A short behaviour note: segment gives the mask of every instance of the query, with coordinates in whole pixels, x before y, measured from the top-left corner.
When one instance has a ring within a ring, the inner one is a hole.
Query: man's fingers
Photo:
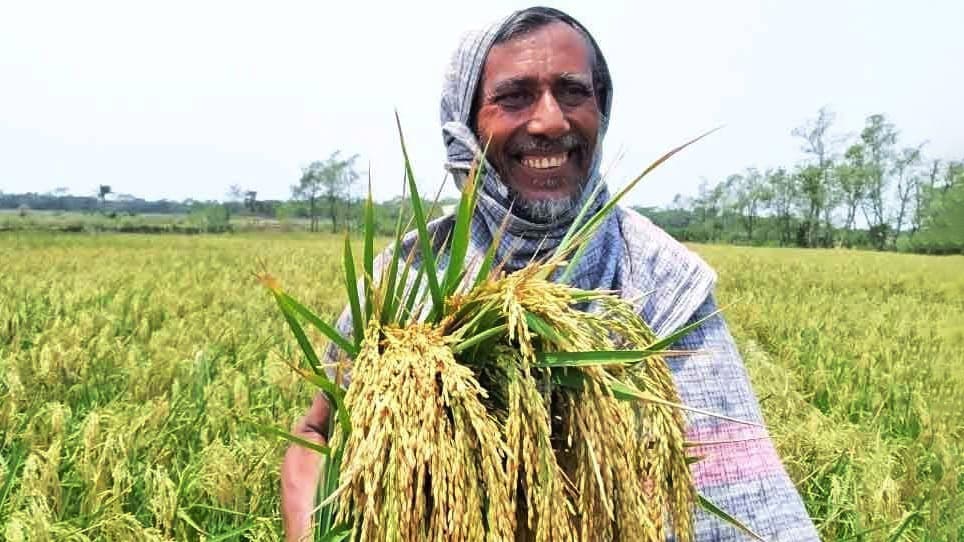
[[[315,397],[310,407],[305,416],[298,420],[293,430],[298,435],[313,441],[316,439],[311,436],[312,433],[320,437],[324,440],[327,435],[327,427],[330,414],[330,405],[324,393],[319,392]]]
[[[298,419],[293,426],[291,432],[296,436],[322,446],[327,445],[328,433],[328,422],[330,414],[330,408],[328,400],[324,393],[319,392],[315,397],[311,405],[305,415]]]
[[[314,424],[323,425],[327,423],[330,413],[330,406],[327,397],[324,393],[319,392],[316,395],[308,412],[307,418]]]

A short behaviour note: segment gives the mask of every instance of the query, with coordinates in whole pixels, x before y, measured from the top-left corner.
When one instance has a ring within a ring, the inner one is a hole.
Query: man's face
[[[528,218],[542,222],[551,221],[577,203],[588,176],[600,122],[600,114],[593,86],[590,45],[575,29],[563,23],[552,23],[491,48],[483,70],[476,115],[476,133],[483,145],[489,142],[488,157],[516,200],[515,204]]]

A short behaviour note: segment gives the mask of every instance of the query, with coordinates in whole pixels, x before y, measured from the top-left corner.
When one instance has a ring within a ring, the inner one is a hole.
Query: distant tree
[[[822,175],[827,175],[832,161],[832,142],[828,133],[836,116],[825,106],[819,110],[816,118],[808,121],[803,125],[792,130],[792,135],[804,139],[802,150],[816,159],[816,164]]]
[[[895,239],[900,236],[907,213],[911,208],[911,200],[918,192],[918,187],[921,181],[917,168],[921,161],[921,146],[914,148],[905,148],[895,157],[893,171],[897,181],[898,210],[895,229]]]
[[[794,205],[798,197],[797,177],[788,173],[784,168],[778,168],[774,170],[768,170],[765,177],[771,194],[770,205],[779,223],[780,239],[782,245],[789,245],[792,241],[792,219]]]
[[[953,188],[964,183],[964,160],[959,161],[952,161],[948,163],[945,172],[944,180],[942,184],[941,191],[945,194]]]
[[[307,202],[310,221],[309,231],[313,232],[317,232],[317,201],[322,191],[321,181],[320,180],[322,171],[325,167],[324,163],[320,161],[314,161],[302,170],[302,175],[298,184],[292,187],[292,195],[293,199]]]
[[[748,168],[743,175],[735,175],[728,178],[728,183],[734,192],[734,205],[740,216],[747,236],[747,240],[752,243],[754,238],[754,227],[758,220],[761,212],[772,196],[769,188],[765,182],[761,173],[756,168]]]
[[[856,213],[865,198],[866,187],[868,183],[868,171],[865,161],[865,147],[860,143],[855,143],[848,148],[844,155],[844,160],[835,168],[835,175],[845,213],[844,229],[851,235],[856,223]]]
[[[226,195],[227,199],[224,206],[229,220],[232,212],[233,211],[240,213],[244,207],[245,193],[241,186],[237,184],[230,185]]]
[[[833,148],[835,141],[831,140],[829,132],[836,116],[825,106],[820,108],[815,119],[809,120],[803,125],[792,130],[792,135],[804,139],[801,150],[814,158],[813,170],[807,172],[808,217],[806,223],[807,227],[806,236],[808,246],[814,246],[818,237],[821,217],[824,221],[824,238],[829,240],[832,236],[832,226],[831,222],[834,190],[832,173],[833,163]]]
[[[927,168],[927,172],[926,178],[917,183],[915,187],[916,193],[914,199],[915,206],[912,218],[911,235],[913,236],[919,231],[935,187],[940,173],[942,165],[940,159],[933,159]]]
[[[257,209],[257,191],[249,190],[244,193],[244,205],[251,213],[255,213]]]
[[[328,205],[328,212],[334,234],[338,228],[338,207],[340,202],[344,201],[351,186],[358,177],[357,172],[353,169],[357,154],[343,160],[340,156],[340,151],[335,151],[325,161],[314,161],[302,170],[302,175],[298,184],[292,187],[292,194],[294,199],[307,202],[310,216],[310,232],[318,231],[318,200],[324,198]]]
[[[917,250],[938,253],[964,253],[964,162],[952,162],[944,168],[943,178],[932,187],[928,186],[923,190],[927,206],[922,217],[920,230],[913,243]]]
[[[890,175],[894,158],[894,148],[897,138],[896,127],[881,114],[875,114],[867,118],[865,127],[859,136],[865,149],[865,164],[867,169],[865,198],[863,209],[874,245],[880,250],[886,246],[888,230],[887,197],[890,184]]]
[[[817,239],[822,210],[827,200],[827,187],[823,181],[823,173],[817,165],[798,165],[795,174],[795,183],[798,188],[798,204],[802,214],[802,221],[798,238],[798,244],[809,247],[816,246]]]
[[[110,185],[99,185],[98,197],[101,201],[102,206],[106,201],[106,196],[113,192]]]

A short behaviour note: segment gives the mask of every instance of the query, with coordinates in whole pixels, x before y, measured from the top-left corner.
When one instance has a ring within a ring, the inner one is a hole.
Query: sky
[[[364,180],[370,167],[376,201],[400,194],[402,163],[393,112],[399,112],[421,191],[434,193],[444,181],[446,196],[457,193],[444,173],[439,108],[442,74],[461,33],[531,4],[491,0],[437,8],[427,2],[346,2],[0,2],[0,192],[47,192],[63,186],[75,195],[94,195],[99,184],[110,184],[114,191],[151,199],[224,199],[231,184],[257,191],[259,199],[286,199],[304,166],[333,152],[355,155]],[[610,186],[619,187],[665,151],[717,125],[724,128],[660,167],[627,197],[633,205],[666,205],[675,194],[694,195],[703,180],[713,183],[749,167],[789,166],[805,158],[791,132],[827,105],[836,115],[834,135],[856,135],[869,114],[883,113],[898,126],[901,146],[922,144],[928,158],[964,159],[964,39],[960,34],[964,3],[958,0],[916,2],[846,1],[615,2],[607,0],[546,3],[572,14],[592,32],[611,67],[615,98],[603,156]]]

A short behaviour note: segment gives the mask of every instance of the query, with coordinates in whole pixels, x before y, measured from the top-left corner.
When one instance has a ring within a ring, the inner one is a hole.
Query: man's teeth
[[[539,157],[524,157],[521,159],[521,163],[527,167],[538,169],[545,169],[558,167],[566,163],[568,159],[568,155],[565,153],[556,155]]]

